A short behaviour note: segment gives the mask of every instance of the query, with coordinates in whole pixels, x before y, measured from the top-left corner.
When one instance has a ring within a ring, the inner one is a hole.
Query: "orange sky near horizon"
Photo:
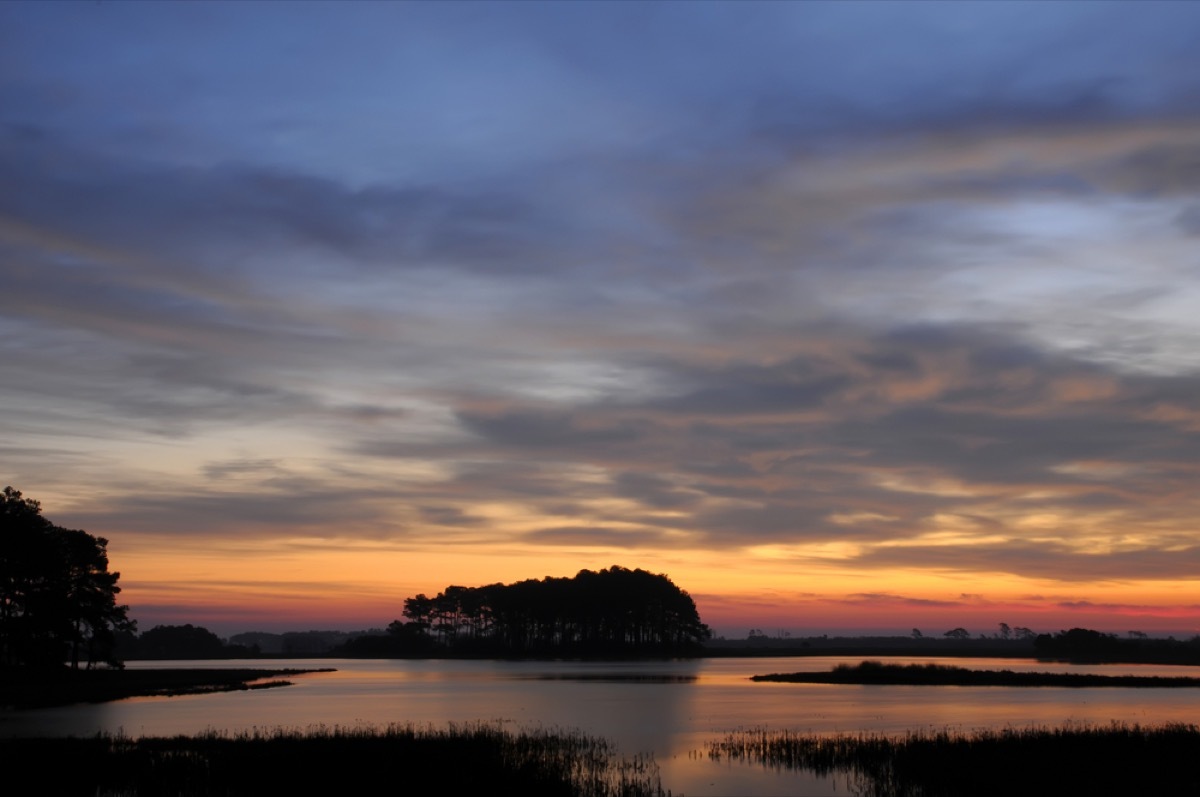
[[[550,576],[560,577],[616,565],[665,574],[694,597],[703,619],[719,635],[740,639],[753,627],[771,635],[908,635],[914,627],[931,637],[961,625],[974,635],[995,633],[1000,622],[1045,633],[1081,626],[1121,634],[1130,631],[1186,637],[1200,633],[1200,605],[1193,604],[1193,581],[1122,581],[1074,584],[995,573],[938,573],[896,570],[854,571],[819,562],[782,561],[745,552],[682,554],[676,551],[643,552],[635,557],[617,549],[567,550],[553,554],[516,546],[452,552],[397,550],[386,544],[356,546],[337,552],[304,540],[284,555],[252,544],[215,550],[204,544],[165,555],[109,542],[113,565],[122,571],[123,595],[143,631],[158,624],[199,623],[225,636],[252,630],[357,630],[383,626],[402,617],[403,600],[419,593],[434,594],[452,584],[472,586]]]

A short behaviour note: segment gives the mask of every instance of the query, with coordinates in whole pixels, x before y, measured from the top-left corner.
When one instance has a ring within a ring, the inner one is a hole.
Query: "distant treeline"
[[[422,594],[404,600],[403,621],[395,620],[384,637],[365,636],[348,643],[340,652],[360,656],[453,654],[480,655],[653,655],[692,652],[711,635],[707,626],[701,622],[693,599],[664,575],[614,566],[600,571],[582,570],[572,578],[551,577],[477,587],[450,586],[432,598]]]
[[[157,660],[180,659],[210,659],[241,658],[257,655],[257,651],[245,646],[228,644],[214,633],[203,627],[186,625],[159,625],[139,635],[129,633],[118,638],[117,653],[124,660],[147,659]]]
[[[732,639],[720,638],[705,642],[705,655],[714,657],[837,656],[915,656],[986,657],[1033,657],[1033,639],[1001,639],[993,637],[983,637],[962,639],[927,636],[916,638],[909,636],[762,636],[752,634],[749,638]]]
[[[366,635],[382,635],[386,632],[382,628],[349,632],[324,630],[298,631],[277,633],[263,632],[248,632],[236,634],[229,638],[229,645],[244,647],[253,653],[268,656],[309,656],[327,653],[359,637]]]
[[[348,632],[319,630],[281,633],[251,632],[235,634],[227,642],[205,627],[186,625],[159,625],[139,635],[130,633],[118,637],[117,654],[125,660],[208,659],[232,659],[236,658],[312,656],[325,654],[359,637],[372,634],[381,636],[386,633],[381,629]]]
[[[1200,664],[1200,635],[1183,642],[1175,639],[1153,639],[1140,635],[1127,639],[1122,639],[1113,634],[1079,628],[1075,628],[1052,635],[1044,634],[1037,636],[1033,643],[1037,658],[1089,663],[1112,662],[1178,664]]]

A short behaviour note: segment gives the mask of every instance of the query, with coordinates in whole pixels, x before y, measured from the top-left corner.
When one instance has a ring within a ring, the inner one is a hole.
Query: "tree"
[[[1047,634],[1039,635],[1034,642],[1035,651],[1039,657],[1056,658],[1064,658],[1076,661],[1106,661],[1121,654],[1122,645],[1115,634],[1080,628],[1073,628],[1053,635]]]
[[[1004,640],[1007,640],[1011,638],[1011,628],[1007,623],[1001,622],[999,625],[999,637]]]
[[[465,653],[498,652],[523,655],[545,652],[580,654],[672,653],[690,651],[711,634],[700,619],[693,599],[664,575],[614,566],[597,572],[582,570],[573,578],[551,578],[477,587],[450,586],[433,598],[421,594],[405,600],[403,612],[409,623],[394,622],[388,629],[396,641],[403,637],[407,648],[421,647],[414,643],[423,636],[429,644]]]
[[[83,531],[58,527],[42,516],[39,502],[27,498],[10,486],[0,496],[0,664],[50,666],[69,660],[75,668],[85,654],[88,665],[101,660],[117,665],[112,651],[117,631],[133,631],[134,623],[127,618],[128,607],[116,604],[118,573],[108,571],[107,541]]]
[[[186,624],[181,626],[173,625],[159,625],[142,634],[138,639],[137,648],[140,657],[148,659],[200,659],[221,658],[225,653],[225,644],[217,635],[206,628]]]
[[[951,639],[960,640],[970,639],[970,634],[966,629],[959,627],[946,632],[945,632],[944,636]]]

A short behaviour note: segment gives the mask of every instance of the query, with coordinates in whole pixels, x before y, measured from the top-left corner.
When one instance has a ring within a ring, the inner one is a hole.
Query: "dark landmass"
[[[699,654],[701,643],[712,635],[707,625],[701,622],[693,598],[664,575],[615,565],[599,571],[581,570],[573,577],[550,577],[477,587],[449,586],[432,598],[422,594],[404,600],[403,616],[408,620],[391,622],[384,636],[362,636],[341,646],[333,654],[351,657],[438,657],[561,658],[632,658]]]
[[[837,656],[860,657],[899,656],[932,656],[962,658],[999,658],[1034,659],[1036,655],[1032,639],[1006,640],[993,638],[957,639],[894,637],[812,637],[790,638],[712,639],[671,652],[640,651],[617,647],[581,649],[577,647],[547,647],[520,653],[507,652],[490,647],[464,644],[452,649],[428,644],[415,644],[407,637],[409,624],[393,624],[391,632],[384,634],[363,634],[328,655],[351,658],[478,659],[514,659],[565,658],[583,660],[633,661],[672,658],[736,658]]]
[[[1035,658],[1036,654],[1032,639],[1008,640],[991,638],[969,639],[958,639],[895,637],[832,637],[823,636],[795,638],[757,638],[732,640],[718,639],[705,641],[701,655],[708,657],[788,657],[843,656],[867,657],[876,656],[939,656],[961,658]]]
[[[1039,659],[1066,661],[1077,663],[1144,663],[1190,665],[1200,665],[1200,636],[1183,641],[1172,638],[1164,639],[1150,639],[1143,635],[1128,639],[1120,639],[1116,635],[1088,629],[1074,628],[1051,635],[1047,634],[1038,635],[1034,641],[1035,654]]]
[[[115,635],[132,633],[137,624],[128,617],[129,607],[115,602],[121,589],[117,584],[120,574],[109,570],[107,539],[56,525],[42,515],[40,503],[8,485],[0,494],[0,665],[52,669],[67,661],[74,668],[101,663],[118,667],[119,658],[114,651]]]
[[[933,664],[916,664],[906,665],[886,664],[875,661],[864,661],[857,665],[838,665],[832,671],[814,672],[782,673],[752,676],[751,680],[761,682],[880,685],[1036,687],[1064,687],[1079,688],[1108,687],[1139,688],[1200,688],[1200,678],[1182,677],[1153,677],[1122,675],[1112,676],[1087,674],[974,670],[958,667]]]
[[[1081,663],[1139,663],[1200,665],[1200,637],[1187,640],[1153,639],[1140,635],[1121,640],[1112,634],[1082,629],[1016,637],[991,636],[917,637],[910,636],[814,637],[767,636],[760,633],[741,639],[710,639],[681,646],[673,650],[602,643],[597,638],[584,645],[577,642],[560,645],[550,642],[516,650],[498,645],[495,639],[476,633],[469,621],[460,626],[454,644],[439,642],[439,634],[450,634],[453,624],[439,624],[437,632],[424,623],[396,621],[387,630],[290,632],[279,634],[252,632],[236,635],[226,643],[207,629],[189,626],[158,626],[139,636],[127,633],[117,634],[117,655],[122,660],[234,659],[287,659],[312,656],[355,658],[460,659],[506,659],[561,658],[622,661],[666,658],[779,657],[837,656],[863,658],[905,656],[920,657],[1032,659]],[[464,587],[453,593],[462,602]]]
[[[575,795],[583,797],[663,797],[657,766],[650,757],[619,758],[610,743],[575,732],[532,731],[512,733],[491,725],[454,726],[445,731],[396,725],[385,729],[338,729],[301,732],[278,730],[236,735],[212,734],[190,737],[132,739],[123,737],[0,739],[0,762],[6,785],[25,783],[29,792],[81,797],[99,794],[184,795],[308,795],[393,793],[485,795],[518,794],[533,797]]]
[[[96,703],[141,696],[172,696],[268,688],[290,685],[289,681],[277,678],[316,672],[329,672],[333,670],[289,669],[204,669],[70,670],[63,668],[52,670],[5,670],[0,681],[0,706],[19,709],[35,708],[78,703]]]
[[[229,639],[228,647],[247,650],[251,656],[288,658],[324,655],[360,637],[367,636],[383,637],[388,633],[382,627],[364,630],[350,631],[317,630],[275,633],[265,632],[247,632],[234,635]]]
[[[139,635],[129,633],[117,634],[116,657],[122,661],[145,660],[205,660],[263,658],[298,658],[328,655],[337,648],[362,637],[385,637],[388,633],[382,629],[351,631],[312,630],[301,632],[270,633],[266,632],[247,632],[234,635],[227,642],[206,628],[188,625],[159,625]]]
[[[1076,628],[1052,634],[1026,635],[1019,638],[1005,638],[998,636],[916,637],[906,636],[884,637],[771,637],[753,634],[747,639],[710,639],[704,643],[702,655],[706,657],[794,657],[817,656],[874,657],[889,656],[937,656],[959,658],[1019,658],[1092,664],[1111,663],[1138,663],[1200,666],[1200,636],[1184,640],[1152,638],[1133,632],[1131,638],[1121,639],[1114,634],[1085,629]]]
[[[1200,770],[1194,765],[1200,750],[1200,726],[1174,723],[1154,728],[1116,723],[1100,727],[1076,726],[960,732],[944,731],[913,731],[901,737],[867,734],[825,736],[773,731],[741,731],[709,745],[709,757],[718,760],[745,760],[776,768],[807,770],[823,775],[847,774],[854,782],[847,792],[882,797],[994,797],[1019,794],[1025,797],[1101,796],[1200,794]]]

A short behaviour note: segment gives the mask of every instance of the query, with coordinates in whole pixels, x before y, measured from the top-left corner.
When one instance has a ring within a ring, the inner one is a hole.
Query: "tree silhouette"
[[[409,623],[395,622],[389,628],[393,643],[407,645],[410,650],[427,649],[433,644],[458,652],[495,652],[524,655],[534,653],[609,654],[684,652],[710,636],[709,628],[701,622],[693,600],[666,576],[614,566],[597,572],[582,569],[574,578],[549,578],[475,587],[450,586],[433,598],[421,594],[405,600],[403,612]]]
[[[0,665],[54,666],[68,660],[76,668],[83,656],[90,667],[96,660],[117,664],[112,654],[115,632],[133,630],[135,624],[127,618],[128,607],[116,604],[118,573],[108,571],[107,540],[82,531],[57,527],[42,516],[39,502],[27,498],[10,486],[0,494]]]
[[[226,653],[226,645],[217,635],[206,628],[186,624],[181,626],[175,625],[159,625],[141,634],[137,642],[137,650],[140,657],[148,659],[202,659],[223,657]]]

